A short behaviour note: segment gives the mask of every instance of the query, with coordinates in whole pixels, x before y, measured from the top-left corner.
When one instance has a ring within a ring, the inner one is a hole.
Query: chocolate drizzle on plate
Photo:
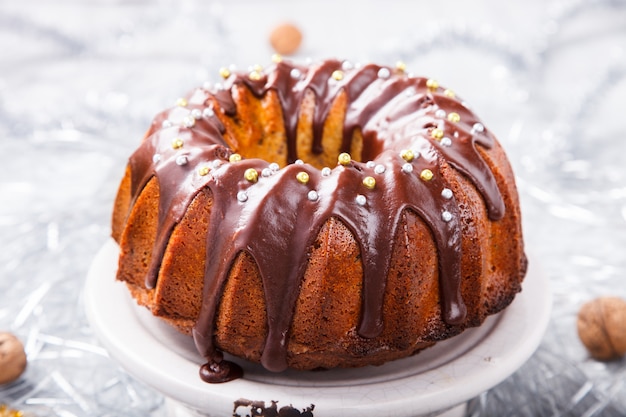
[[[282,61],[255,75],[229,73],[222,87],[196,90],[180,105],[157,115],[141,147],[130,157],[132,198],[137,198],[147,181],[156,176],[160,192],[158,229],[146,283],[152,289],[157,283],[161,260],[170,235],[196,194],[208,186],[214,198],[207,236],[207,259],[202,307],[193,334],[198,351],[208,360],[200,375],[208,382],[223,382],[240,376],[240,368],[223,360],[214,343],[214,325],[221,293],[235,257],[246,250],[257,263],[265,291],[268,333],[260,362],[271,372],[287,369],[287,339],[300,285],[307,265],[306,255],[323,224],[332,216],[348,226],[359,246],[363,267],[363,301],[358,333],[363,338],[375,338],[383,331],[383,299],[397,225],[404,210],[414,210],[430,228],[437,246],[443,319],[451,325],[463,323],[467,311],[461,296],[461,239],[460,210],[441,170],[448,164],[461,172],[481,191],[490,219],[500,219],[504,213],[504,205],[492,173],[474,145],[490,148],[495,140],[471,112],[451,93],[427,79],[409,76],[403,70],[371,64],[349,69],[340,61],[330,60],[308,67]],[[287,146],[288,165],[282,168],[258,158],[235,158],[224,137],[225,130],[215,111],[234,117],[238,108],[232,94],[234,86],[244,86],[260,99],[272,89],[281,103]],[[315,94],[312,153],[323,153],[323,127],[336,97],[343,91],[347,98],[341,152],[349,152],[355,130],[363,134],[363,163],[343,153],[337,166],[322,170],[297,158],[296,135],[301,104],[308,90]]]

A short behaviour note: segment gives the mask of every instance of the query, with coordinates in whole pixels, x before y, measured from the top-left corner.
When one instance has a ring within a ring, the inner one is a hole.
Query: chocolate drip
[[[470,126],[479,121],[457,100],[442,95],[422,78],[413,78],[389,68],[372,65],[340,72],[343,63],[332,60],[310,68],[283,62],[255,78],[242,74],[229,75],[224,88],[213,92],[197,89],[191,96],[192,106],[213,106],[228,116],[236,116],[237,109],[232,94],[233,86],[243,86],[260,98],[272,89],[281,103],[290,163],[297,158],[296,135],[301,103],[307,91],[314,93],[316,104],[313,117],[313,152],[323,152],[322,134],[325,121],[339,92],[345,92],[347,105],[341,149],[348,152],[355,130],[360,129],[363,137],[363,156],[373,159],[373,165],[353,160],[326,173],[308,164],[291,164],[277,171],[271,169],[268,162],[253,158],[234,163],[227,162],[231,151],[225,147],[224,128],[217,117],[204,116],[189,127],[158,128],[166,118],[170,119],[181,111],[177,108],[158,116],[141,148],[131,157],[130,165],[133,199],[153,175],[158,180],[160,193],[158,230],[147,281],[147,287],[155,287],[161,262],[169,236],[193,198],[201,189],[208,187],[214,196],[207,236],[207,262],[201,312],[192,333],[198,350],[209,361],[201,370],[201,377],[209,382],[219,382],[238,377],[237,367],[223,360],[213,341],[214,326],[220,297],[234,259],[246,251],[258,265],[266,300],[268,332],[261,360],[266,369],[279,372],[287,367],[287,346],[289,330],[300,286],[307,264],[306,255],[324,223],[333,216],[349,228],[359,246],[363,267],[363,294],[362,313],[357,332],[364,338],[376,338],[383,329],[383,298],[399,220],[405,210],[415,211],[431,229],[438,250],[443,319],[451,326],[465,321],[466,309],[461,296],[461,236],[460,213],[453,196],[442,197],[442,192],[450,191],[441,168],[449,164],[464,174],[483,195],[490,218],[497,219],[503,215],[504,206],[494,177],[476,149],[476,142],[488,149],[495,142],[488,132],[470,132]],[[462,122],[449,122],[436,111],[457,112]],[[252,182],[243,177],[247,169],[268,173]],[[448,144],[432,134],[434,128],[441,129],[452,141]],[[415,159],[400,156],[401,149],[410,149],[417,153]],[[375,187],[369,188],[362,184],[365,176],[375,177]],[[308,181],[295,180],[299,172],[308,173]],[[420,173],[427,169],[433,178],[420,179]],[[171,147],[173,139],[182,139],[183,146]]]

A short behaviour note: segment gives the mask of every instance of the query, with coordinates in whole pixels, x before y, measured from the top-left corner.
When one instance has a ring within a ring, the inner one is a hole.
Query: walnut
[[[608,360],[617,359],[626,354],[626,301],[620,298],[614,297],[601,297],[588,302],[582,306],[578,314],[577,326],[579,336],[582,342],[588,350],[592,357],[601,360]]]
[[[26,355],[22,344],[12,333],[0,332],[0,384],[3,384],[11,382],[17,379],[25,370],[27,362]]]
[[[302,33],[298,27],[289,23],[284,23],[275,27],[270,34],[270,43],[277,53],[283,55],[290,55],[296,52],[300,45],[302,40]]]

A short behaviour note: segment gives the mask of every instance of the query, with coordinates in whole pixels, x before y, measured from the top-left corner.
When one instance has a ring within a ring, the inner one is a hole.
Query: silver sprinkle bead
[[[213,107],[207,107],[202,111],[202,115],[206,118],[209,118],[214,116],[215,114],[213,109],[211,108]]]
[[[377,174],[382,174],[384,173],[386,169],[384,165],[379,164],[375,166],[374,171]]]
[[[445,137],[441,139],[440,143],[443,147],[444,146],[448,147],[452,145],[452,140],[450,138],[446,137]]]
[[[304,163],[304,161],[300,159],[297,159],[294,163],[294,164],[299,165],[303,165]]]
[[[196,119],[190,115],[183,117],[183,126],[189,128],[193,127],[195,125]]]
[[[290,72],[291,77],[295,79],[300,79],[302,75],[301,71],[297,68],[293,68]]]
[[[269,168],[265,168],[261,171],[261,175],[264,177],[268,177],[272,175],[272,170]]]
[[[311,201],[316,201],[320,198],[319,197],[318,193],[314,190],[310,190],[307,195],[307,198]]]
[[[342,62],[342,70],[349,70],[354,68],[353,64],[349,61],[348,62],[347,60]]]
[[[198,120],[202,118],[202,112],[200,109],[196,108],[194,108],[191,112],[191,116],[196,120]]]
[[[365,196],[361,194],[359,194],[355,199],[356,203],[361,206],[365,206],[365,205],[367,201]]]
[[[173,123],[169,120],[167,119],[162,122],[162,127],[164,128],[168,128],[173,126]]]
[[[380,68],[377,74],[379,78],[385,79],[389,78],[391,74],[389,69],[385,67],[381,67],[383,68]]]
[[[443,221],[448,222],[452,220],[452,216],[453,217],[451,213],[447,211],[443,211],[441,215]]]
[[[160,161],[161,159],[161,155],[159,154],[154,154],[152,159],[154,164],[155,163],[156,163]]]
[[[450,199],[453,197],[453,193],[451,189],[447,188],[444,188],[441,193],[441,196],[446,199]]]
[[[178,155],[176,159],[176,164],[180,166],[186,165],[188,162],[188,157],[185,155]]]
[[[482,133],[484,130],[484,126],[480,123],[478,122],[473,125],[471,130],[473,134],[474,133]]]
[[[368,161],[366,164],[367,167],[370,168],[370,169],[375,167],[376,165],[377,164],[373,161]]]
[[[435,113],[435,116],[438,118],[446,118],[446,111],[442,109],[438,109]]]
[[[331,169],[328,167],[324,167],[321,171],[322,176],[326,177],[330,176],[331,172]]]
[[[279,167],[278,163],[272,162],[274,163],[270,163],[269,168],[271,171],[276,172],[280,169],[280,165]]]
[[[401,170],[405,173],[409,173],[413,172],[413,165],[407,162],[403,164]]]
[[[237,200],[240,202],[244,202],[248,200],[248,197],[245,191],[239,191],[237,194]]]

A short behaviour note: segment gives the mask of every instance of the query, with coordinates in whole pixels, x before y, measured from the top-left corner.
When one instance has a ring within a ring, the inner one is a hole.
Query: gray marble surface
[[[436,78],[464,97],[503,143],[515,168],[522,200],[527,247],[549,277],[555,301],[549,329],[537,353],[513,376],[469,403],[468,416],[626,416],[626,361],[600,362],[590,359],[576,336],[576,314],[582,302],[600,295],[626,295],[626,7],[624,0],[479,2],[350,1],[338,2],[271,1],[259,2],[233,0],[229,2],[169,1],[0,0],[0,329],[14,332],[25,343],[29,364],[26,372],[16,383],[0,386],[0,402],[38,416],[164,416],[163,398],[122,371],[105,353],[86,321],[81,293],[91,260],[108,237],[112,200],[128,156],[137,144],[153,115],[196,85],[217,80],[219,68],[233,63],[241,68],[270,62],[269,31],[284,20],[294,21],[304,31],[304,43],[294,59],[334,57],[391,64],[403,59],[411,72]]]

